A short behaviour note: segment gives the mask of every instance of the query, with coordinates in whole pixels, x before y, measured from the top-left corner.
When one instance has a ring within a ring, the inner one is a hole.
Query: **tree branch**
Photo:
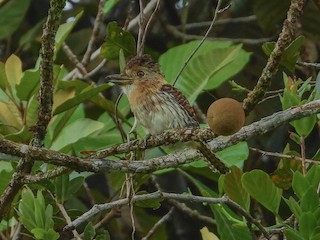
[[[113,171],[139,173],[146,173],[171,167],[177,167],[183,164],[189,163],[202,156],[199,152],[193,149],[188,149],[160,157],[139,161],[97,159],[97,156],[102,157],[105,155],[112,155],[129,152],[133,150],[151,148],[156,146],[173,144],[177,142],[194,141],[205,141],[212,140],[208,143],[214,153],[225,148],[255,136],[264,134],[269,131],[274,129],[290,121],[298,119],[320,112],[320,100],[316,100],[305,104],[279,112],[244,127],[237,133],[228,137],[218,137],[213,140],[214,136],[210,129],[182,129],[169,131],[159,135],[151,136],[147,139],[143,140],[137,140],[127,143],[121,144],[97,153],[95,158],[94,156],[85,159],[61,153],[51,150],[13,142],[5,139],[0,140],[0,152],[25,158],[26,154],[30,160],[40,160],[49,163],[70,168],[77,171],[85,171],[98,172]]]
[[[52,0],[50,3],[50,7],[47,20],[44,26],[42,38],[42,44],[40,52],[41,61],[40,64],[40,83],[39,100],[38,119],[36,125],[33,129],[34,133],[34,139],[32,145],[38,147],[42,146],[46,134],[46,130],[52,114],[53,92],[53,60],[55,41],[55,37],[61,16],[62,10],[65,5],[65,0]],[[23,157],[19,162],[15,172],[7,187],[1,196],[0,201],[0,219],[3,219],[11,204],[14,198],[24,183],[21,180],[25,174],[30,173],[34,162],[30,159],[27,151],[22,157]]]
[[[152,193],[140,195],[135,195],[130,199],[126,198],[103,204],[98,204],[94,205],[91,209],[64,227],[64,231],[68,231],[74,229],[82,223],[86,221],[94,216],[99,213],[113,208],[129,204],[129,202],[133,204],[134,203],[149,200],[155,199],[164,200],[171,200],[195,202],[199,203],[218,204],[225,204],[230,207],[237,210],[239,214],[245,217],[248,222],[257,226],[259,230],[263,233],[266,238],[269,239],[269,235],[262,225],[249,214],[248,212],[235,202],[225,196],[218,198],[197,196],[188,194],[183,194],[169,193],[158,191]]]
[[[271,79],[276,73],[280,63],[281,57],[284,53],[286,49],[294,39],[296,33],[297,27],[298,29],[297,23],[302,14],[304,4],[305,0],[292,0],[289,9],[287,13],[287,17],[283,24],[282,32],[281,32],[277,41],[275,47],[270,55],[266,65],[255,87],[254,88],[243,101],[243,105],[246,113],[250,112],[260,100],[262,100],[271,83]]]

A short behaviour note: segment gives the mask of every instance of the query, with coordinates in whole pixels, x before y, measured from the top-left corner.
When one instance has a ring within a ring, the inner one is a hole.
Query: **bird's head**
[[[124,73],[120,74],[116,74],[107,76],[105,80],[118,84],[124,88],[125,88],[131,85],[149,85],[162,84],[167,83],[160,71],[158,63],[153,60],[149,55],[145,54],[144,55],[135,57],[129,60],[124,70]]]

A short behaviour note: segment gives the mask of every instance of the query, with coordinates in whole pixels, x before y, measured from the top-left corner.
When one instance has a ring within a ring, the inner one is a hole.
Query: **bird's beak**
[[[134,79],[126,75],[122,74],[112,74],[114,75],[110,75],[105,78],[108,82],[117,83],[115,84],[123,85],[127,85],[132,83]]]

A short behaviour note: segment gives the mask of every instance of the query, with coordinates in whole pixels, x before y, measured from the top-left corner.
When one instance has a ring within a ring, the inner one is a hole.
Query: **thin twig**
[[[92,33],[88,45],[87,49],[85,53],[81,62],[84,65],[82,66],[87,66],[90,60],[90,58],[92,54],[95,49],[94,48],[99,34],[100,26],[103,20],[103,13],[102,9],[105,3],[105,0],[100,0],[98,6],[97,14],[95,20]]]
[[[210,25],[207,31],[198,45],[193,51],[190,55],[185,62],[183,66],[178,73],[178,74],[175,80],[172,85],[174,86],[178,79],[189,62],[196,53],[200,48],[204,42],[207,38],[213,27],[219,12],[220,12],[220,8],[222,1],[223,0],[218,0],[216,8],[214,14],[214,16]]]
[[[139,5],[140,9],[139,18],[138,24],[139,24],[138,36],[137,43],[137,55],[140,56],[142,55],[143,51],[143,45],[144,45],[142,40],[145,33],[145,21],[144,8],[143,1],[141,0],[139,0]]]
[[[77,57],[72,51],[69,46],[65,43],[63,43],[62,46],[62,48],[65,53],[69,59],[76,67],[83,76],[87,75],[87,71],[84,65],[79,61]]]
[[[65,220],[66,220],[67,224],[71,224],[71,219],[68,214],[65,208],[64,208],[63,204],[59,203],[55,197],[50,192],[51,197],[55,200],[56,205],[59,209],[61,213]],[[74,236],[76,240],[81,240],[81,238],[78,232],[74,229],[72,230],[73,236]]]
[[[203,223],[206,225],[209,225],[216,226],[216,221],[211,217],[209,217],[202,215],[196,210],[189,208],[185,203],[181,203],[175,200],[171,199],[166,201],[168,202],[167,203],[175,207],[175,209],[179,211],[185,215],[187,215],[187,216]]]
[[[256,16],[255,15],[251,15],[251,16],[242,17],[234,18],[220,19],[215,22],[215,25],[229,24],[232,23],[246,23],[251,22],[256,20]],[[211,25],[212,21],[208,21],[204,22],[201,22],[185,24],[184,26],[179,26],[177,27],[181,29],[183,27],[187,30],[198,28],[208,27]]]
[[[302,166],[302,172],[305,177],[307,171],[306,162],[305,147],[305,140],[304,136],[301,136],[300,139],[300,147],[302,162],[301,160]]]
[[[269,36],[271,37],[257,38],[234,38],[214,37],[207,37],[206,40],[215,41],[229,41],[242,43],[250,45],[254,45],[264,43],[271,40],[275,39],[275,36]],[[203,39],[203,36],[193,34],[189,34],[182,32],[177,29],[177,27],[169,25],[166,25],[166,30],[167,28],[168,32],[177,37],[187,40],[199,40]]]
[[[103,59],[95,68],[86,74],[86,75],[82,78],[87,79],[93,76],[98,73],[101,69],[102,68],[103,68],[107,61],[106,59]]]
[[[320,69],[320,63],[315,63],[301,62],[297,62],[297,64],[302,66],[315,68],[316,69]]]
[[[263,155],[271,156],[280,158],[291,159],[299,161],[301,161],[303,160],[302,157],[297,156],[293,155],[283,154],[282,153],[270,152],[255,148],[251,147],[250,146],[250,150],[261,153]],[[318,161],[313,160],[309,159],[305,159],[305,162],[316,164],[320,164],[320,162]]]
[[[152,20],[155,14],[159,8],[160,6],[160,0],[158,0],[153,12],[151,14],[146,24],[143,35],[142,36],[140,50],[139,48],[137,52],[139,53],[141,52],[142,54],[144,46],[147,33],[148,30]]]
[[[148,15],[151,11],[152,12],[157,3],[158,0],[150,0],[146,6],[144,7],[143,12],[144,15]],[[134,18],[128,23],[127,30],[130,31],[137,25],[139,24],[139,21],[140,15],[139,15]]]
[[[151,238],[154,233],[155,233],[158,228],[170,219],[174,211],[174,207],[171,207],[171,208],[168,213],[163,216],[163,217],[159,219],[160,220],[153,225],[153,226],[149,231],[146,236],[141,239],[143,240],[147,240]]]

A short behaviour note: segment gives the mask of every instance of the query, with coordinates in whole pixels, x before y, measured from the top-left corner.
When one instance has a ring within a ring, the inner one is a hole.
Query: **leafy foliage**
[[[31,173],[23,177],[35,183],[27,183],[16,196],[6,217],[0,221],[1,235],[10,239],[14,229],[30,239],[55,239],[64,238],[62,229],[71,221],[88,212],[94,204],[111,202],[128,194],[143,195],[157,190],[155,182],[163,184],[159,187],[189,196],[194,195],[211,198],[228,198],[239,209],[223,204],[205,204],[185,203],[193,212],[184,213],[178,229],[175,224],[176,220],[169,219],[154,232],[154,239],[179,239],[178,233],[195,228],[198,239],[211,240],[248,239],[261,237],[261,231],[240,214],[245,212],[255,218],[258,211],[267,231],[282,228],[287,239],[320,239],[320,207],[318,191],[320,181],[319,116],[315,114],[291,122],[282,129],[234,145],[216,153],[217,157],[231,169],[227,174],[213,173],[202,157],[177,168],[164,169],[148,174],[135,173],[131,188],[126,189],[129,184],[129,176],[121,172],[94,173],[73,171],[71,168],[55,175],[61,168],[36,160]],[[134,123],[127,98],[123,97],[115,104],[120,89],[104,81],[105,75],[123,71],[126,61],[136,54],[136,40],[139,34],[135,8],[119,0],[107,0],[101,10],[103,22],[97,29],[89,24],[95,22],[92,17],[99,1],[73,1],[71,8],[66,7],[55,39],[53,75],[54,83],[54,97],[53,110],[44,145],[51,150],[86,158],[88,154],[123,142]],[[286,15],[290,1],[265,0],[243,1],[233,0],[230,8],[225,8],[226,14],[218,14],[219,20],[202,46],[186,65],[186,61],[199,44],[205,30],[203,21],[212,21],[212,1],[200,0],[184,1],[167,1],[154,16],[146,36],[145,51],[158,59],[161,70],[168,82],[175,85],[197,109],[204,112],[214,99],[227,96],[243,99],[254,86],[266,62],[266,58],[274,50],[275,42],[265,42],[265,37],[276,39]],[[38,117],[40,80],[39,55],[42,28],[48,1],[39,1],[36,8],[32,0],[0,1],[0,138],[29,145],[32,141]],[[306,36],[298,36],[285,50],[280,62],[284,74],[274,77],[272,85],[276,92],[267,92],[268,96],[259,103],[247,119],[247,124],[277,111],[301,105],[320,98],[320,74],[317,69],[305,68],[297,63],[305,61],[318,61],[319,7],[316,2],[309,1],[305,7],[305,11],[299,31]],[[75,229],[83,239],[129,239],[131,234],[131,219],[135,219],[136,237],[144,236],[155,226],[167,211],[170,202],[159,198],[130,204],[133,208],[122,207],[121,212],[115,209],[95,215]],[[18,157],[0,153],[0,193],[3,194],[21,166],[17,166]],[[108,160],[131,159],[137,160],[162,157],[166,149],[161,146],[147,151],[108,156]],[[250,151],[250,146],[267,149],[275,154],[279,152],[283,155],[273,160],[266,151],[264,156]],[[130,138],[142,138],[145,134],[139,125]],[[83,66],[81,58],[87,52],[91,53],[89,62]],[[214,220],[216,225],[212,226],[205,221],[199,223],[199,219]],[[184,221],[191,216],[196,219],[197,224]],[[84,67],[88,74],[82,74],[79,67]],[[95,39],[90,43],[91,49],[87,49],[92,34]],[[73,53],[72,57],[66,50],[66,45]],[[228,16],[248,16],[239,18]]]

